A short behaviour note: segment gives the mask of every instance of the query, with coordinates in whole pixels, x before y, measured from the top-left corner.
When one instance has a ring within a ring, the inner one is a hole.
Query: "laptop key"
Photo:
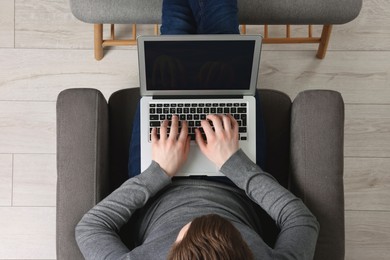
[[[247,112],[246,108],[242,108],[240,106],[237,110],[238,113],[246,113]]]
[[[160,121],[150,121],[150,127],[160,127]]]
[[[239,127],[239,133],[246,133],[247,132],[247,128],[245,127]]]

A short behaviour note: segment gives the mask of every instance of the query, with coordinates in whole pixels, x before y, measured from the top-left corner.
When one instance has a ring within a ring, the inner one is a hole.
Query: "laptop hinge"
[[[163,96],[153,96],[153,99],[242,99],[243,97],[243,95],[226,95],[218,96],[220,95],[215,96],[211,95],[205,96],[200,95],[194,96],[185,96],[169,95],[165,96],[165,95]]]

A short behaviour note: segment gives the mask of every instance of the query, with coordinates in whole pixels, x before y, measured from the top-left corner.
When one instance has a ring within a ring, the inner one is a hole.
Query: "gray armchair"
[[[301,198],[318,219],[321,227],[315,254],[315,260],[344,259],[344,209],[343,174],[344,104],[341,95],[335,91],[315,90],[305,91],[299,94],[292,103],[288,96],[280,92],[271,90],[259,90],[265,121],[267,137],[267,153],[266,170],[277,178],[279,182]],[[57,259],[83,259],[74,238],[75,226],[84,214],[97,203],[127,179],[128,146],[131,135],[133,117],[139,98],[139,88],[122,90],[112,94],[108,103],[98,90],[90,89],[69,89],[60,93],[57,103],[57,162],[58,172],[57,195]],[[272,246],[278,231],[267,216],[263,213],[266,230],[264,240]],[[131,220],[120,235],[125,243],[131,248],[131,230],[133,221]]]

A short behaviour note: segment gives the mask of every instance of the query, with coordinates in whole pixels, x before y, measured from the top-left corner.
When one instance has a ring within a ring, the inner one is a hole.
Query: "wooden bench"
[[[263,1],[255,0],[238,0],[239,16],[239,22],[241,25],[241,33],[246,34],[246,25],[264,25],[264,43],[269,44],[282,44],[313,43],[319,45],[317,53],[318,58],[323,59],[326,53],[333,25],[346,23],[354,19],[360,12],[362,5],[362,0],[308,0],[294,1],[274,0]],[[161,22],[161,14],[162,0],[119,0],[115,1],[105,0],[70,0],[71,9],[73,14],[80,20],[89,23],[94,24],[94,40],[95,58],[100,61],[103,57],[103,48],[109,46],[117,46],[136,45],[137,28],[137,24],[149,24],[154,26],[154,33],[158,34],[158,26]],[[115,36],[115,24],[132,24],[132,34],[130,38],[126,39],[117,39]],[[269,25],[286,25],[286,32],[284,37],[269,37]],[[308,28],[306,37],[296,37],[291,34],[291,25],[307,25]],[[107,39],[103,37],[103,27],[104,23],[110,25],[110,35]],[[322,30],[321,35],[313,36],[313,25],[322,25]]]

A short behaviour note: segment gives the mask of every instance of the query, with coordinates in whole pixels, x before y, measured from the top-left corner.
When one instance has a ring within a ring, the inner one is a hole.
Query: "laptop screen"
[[[162,42],[145,42],[146,85],[148,90],[199,90],[203,89],[212,90],[245,89],[249,89],[252,68],[254,49],[254,41],[166,41]]]
[[[144,41],[142,48],[144,65],[140,60],[141,71],[144,73],[142,81],[145,85],[146,91],[160,94],[166,92],[183,93],[193,93],[206,95],[213,92],[217,93],[222,91],[228,93],[232,90],[239,92],[246,92],[252,89],[252,85],[257,83],[258,63],[256,55],[256,39],[252,39],[238,38],[241,40],[215,40],[206,38],[201,40],[185,39],[186,37],[180,40],[170,40],[169,36],[165,36],[163,40],[158,40]],[[260,55],[259,50],[257,50],[257,55]]]

